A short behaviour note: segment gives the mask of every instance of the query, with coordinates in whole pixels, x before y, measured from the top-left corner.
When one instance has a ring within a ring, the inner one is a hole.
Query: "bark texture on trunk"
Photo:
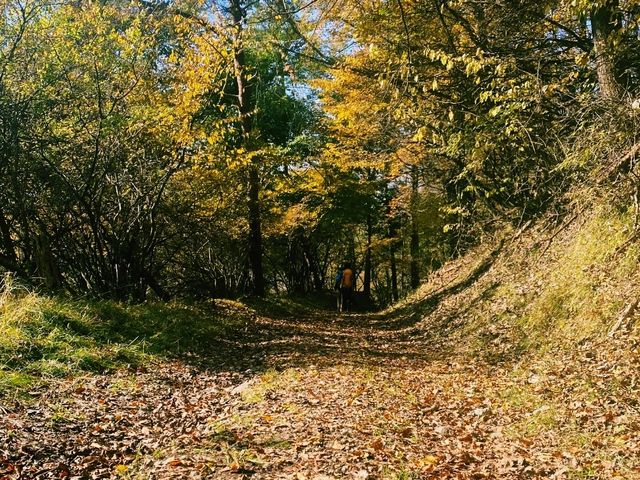
[[[40,234],[35,239],[35,243],[36,261],[38,273],[47,289],[52,290],[58,290],[62,285],[62,278],[58,266],[57,261],[51,249],[49,240],[46,234]]]
[[[249,228],[250,232],[249,245],[249,254],[253,280],[254,294],[260,296],[265,296],[265,287],[263,265],[263,246],[261,224],[261,214],[259,196],[260,188],[259,169],[257,164],[251,163],[249,175],[249,198],[248,202],[249,216]]]
[[[389,250],[391,277],[391,294],[393,303],[399,301],[398,275],[396,254],[398,249],[398,242],[397,235],[399,226],[395,218],[392,218],[389,224],[388,235],[391,240]]]
[[[397,264],[396,260],[395,247],[392,247],[390,254],[391,272],[392,301],[397,302],[399,299],[398,281],[397,268]]]
[[[363,287],[364,295],[368,298],[370,297],[371,289],[372,267],[372,254],[371,250],[372,238],[372,228],[373,230],[371,214],[369,213],[367,216],[367,242],[364,263],[364,281]]]
[[[596,69],[601,98],[610,101],[616,101],[621,99],[623,95],[623,89],[619,83],[616,68],[616,58],[614,49],[612,43],[612,34],[621,28],[620,22],[617,14],[618,4],[618,0],[612,0],[605,5],[594,10],[591,15],[591,24],[594,46],[594,51],[596,59]]]

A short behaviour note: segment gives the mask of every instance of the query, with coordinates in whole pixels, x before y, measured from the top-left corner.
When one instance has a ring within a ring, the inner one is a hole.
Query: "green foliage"
[[[634,2],[522,2],[487,6],[474,0],[428,5],[401,4],[384,6],[369,2],[350,12],[348,20],[335,11],[333,21],[341,21],[346,38],[355,38],[362,48],[349,50],[342,58],[343,70],[320,83],[336,123],[336,134],[344,148],[385,145],[384,153],[375,156],[378,161],[387,154],[391,162],[413,163],[424,173],[426,185],[444,192],[443,212],[447,217],[447,231],[456,238],[456,245],[472,245],[487,224],[492,225],[498,217],[520,224],[563,202],[563,195],[583,170],[567,180],[568,171],[558,171],[568,147],[564,141],[594,122],[588,112],[609,110],[595,100],[603,94],[603,56],[593,49],[594,32],[586,27],[582,18],[602,9],[611,10],[612,18],[621,18],[619,27],[611,25],[612,58],[626,93],[634,92],[638,85],[634,67],[628,63],[622,68],[623,51],[636,44],[637,12]],[[604,143],[618,144],[622,139],[607,143],[605,122],[613,120],[607,115],[595,130]],[[614,122],[623,121],[629,112],[616,111]],[[633,142],[630,128],[626,130],[626,142]],[[402,152],[409,150],[412,160],[408,162]],[[587,59],[599,57],[597,62]]]

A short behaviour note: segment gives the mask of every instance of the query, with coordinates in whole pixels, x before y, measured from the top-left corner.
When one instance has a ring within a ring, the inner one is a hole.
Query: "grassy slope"
[[[107,301],[69,300],[44,296],[18,289],[8,280],[0,296],[0,396],[23,393],[54,378],[80,374],[84,372],[106,372],[124,368],[134,369],[148,366],[157,361],[190,353],[210,352],[218,338],[233,337],[233,332],[239,330],[252,318],[253,312],[242,304],[227,301],[196,305],[151,303],[142,305],[130,305]]]
[[[534,357],[541,358],[546,354],[574,348],[587,342],[606,342],[608,332],[625,306],[640,296],[640,245],[627,241],[632,234],[633,216],[608,206],[599,206],[565,224],[553,226],[541,224],[524,233],[505,231],[500,240],[490,241],[465,257],[452,262],[436,273],[411,297],[390,311],[392,315],[410,310],[418,328],[435,329],[458,353],[483,357],[492,362]],[[624,325],[633,327],[633,314]]]
[[[633,240],[633,214],[601,204],[561,226],[536,225],[525,232],[505,231],[500,239],[487,242],[469,255],[451,262],[429,279],[417,293],[387,313],[403,319],[405,331],[415,338],[423,338],[427,347],[446,352],[447,357],[460,359],[461,363],[478,361],[493,367],[496,378],[507,377],[502,388],[484,393],[516,419],[503,433],[513,442],[524,440],[527,445],[540,446],[558,442],[558,451],[582,456],[581,462],[566,471],[567,478],[640,478],[640,465],[623,459],[627,452],[638,448],[637,422],[640,393],[640,328],[636,327],[637,312],[633,310],[613,336],[609,334],[623,312],[640,297],[640,246]]]
[[[229,342],[240,336],[258,314],[279,317],[295,317],[322,306],[333,305],[333,295],[324,295],[295,299],[280,298],[267,300],[254,299],[245,303],[229,300],[219,300],[191,304],[183,302],[132,305],[113,301],[101,301],[44,296],[27,290],[16,284],[10,276],[0,280],[0,396],[24,395],[31,389],[48,384],[51,379],[91,373],[113,372],[122,369],[145,368],[158,362],[176,358],[213,363],[225,361],[229,351]],[[218,348],[219,342],[224,342],[224,348]]]

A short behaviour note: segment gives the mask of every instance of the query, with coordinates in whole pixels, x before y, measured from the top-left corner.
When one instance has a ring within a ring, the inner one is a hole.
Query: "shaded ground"
[[[474,359],[457,357],[443,332],[447,324],[419,327],[409,312],[396,318],[361,314],[342,316],[320,311],[289,318],[255,318],[240,338],[215,340],[210,357],[192,358],[159,364],[154,368],[59,381],[54,388],[31,392],[38,400],[27,403],[18,401],[0,406],[0,479],[89,478],[333,479],[405,479],[640,478],[640,407],[637,387],[623,373],[638,367],[612,357],[604,347],[592,344],[544,363],[490,365]]]

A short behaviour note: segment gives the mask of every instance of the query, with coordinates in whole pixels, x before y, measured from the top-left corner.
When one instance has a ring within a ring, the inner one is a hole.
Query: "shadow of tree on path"
[[[471,271],[467,277],[433,292],[432,292],[422,299],[407,305],[388,314],[382,315],[371,315],[372,320],[379,322],[378,328],[382,330],[401,330],[414,325],[421,321],[425,317],[434,312],[438,306],[445,298],[458,294],[472,286],[475,283],[486,273],[490,270],[502,250],[504,243],[502,241],[485,259]]]
[[[258,318],[253,328],[242,340],[246,355],[255,360],[254,368],[261,370],[268,368],[286,368],[312,364],[325,366],[356,365],[371,367],[388,367],[405,364],[409,361],[417,365],[448,358],[452,348],[440,340],[446,335],[431,336],[427,334],[439,330],[444,334],[453,327],[451,315],[432,321],[427,332],[422,332],[419,323],[428,316],[434,313],[443,300],[450,296],[458,294],[469,288],[489,271],[502,249],[502,243],[463,279],[430,294],[421,300],[386,314],[356,314],[339,316],[325,311],[308,312],[297,318],[284,315],[278,317]],[[492,283],[464,308],[469,309],[496,288],[498,284]]]

